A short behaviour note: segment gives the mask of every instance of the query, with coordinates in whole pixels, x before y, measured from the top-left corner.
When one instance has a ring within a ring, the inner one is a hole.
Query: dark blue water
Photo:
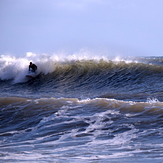
[[[19,58],[15,59],[10,57],[10,62],[1,55],[0,66],[0,84],[1,88],[0,97],[0,162],[92,162],[159,162],[163,162],[163,86],[163,69],[162,65],[163,61],[161,57],[136,58],[119,60],[109,59],[79,59],[57,60],[44,56],[44,60],[35,60],[39,72],[37,77],[33,79],[28,79],[25,77],[28,58]],[[16,64],[20,64],[19,69],[14,70]],[[22,67],[22,60],[25,62]]]

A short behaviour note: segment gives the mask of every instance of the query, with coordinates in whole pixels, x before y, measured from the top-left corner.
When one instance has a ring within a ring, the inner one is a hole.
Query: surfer
[[[35,72],[37,70],[37,66],[31,62],[30,63],[29,68],[29,72],[31,68],[32,70],[30,71]]]

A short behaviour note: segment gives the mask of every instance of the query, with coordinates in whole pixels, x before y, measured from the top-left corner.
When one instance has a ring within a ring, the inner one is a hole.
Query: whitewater
[[[22,57],[17,57],[13,55],[0,55],[0,86],[1,90],[0,95],[0,162],[30,162],[35,163],[54,162],[58,163],[67,162],[73,163],[80,162],[87,162],[92,163],[97,162],[101,163],[124,162],[150,162],[163,163],[163,68],[163,57],[114,57],[85,53],[69,55],[63,53],[51,54],[35,54],[30,52]],[[28,66],[31,61],[37,65],[38,69],[36,78],[30,79],[25,77],[28,72]]]

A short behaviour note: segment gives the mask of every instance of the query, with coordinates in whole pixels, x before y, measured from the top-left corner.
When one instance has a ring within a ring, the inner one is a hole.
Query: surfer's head
[[[32,65],[32,62],[30,62],[30,65]]]

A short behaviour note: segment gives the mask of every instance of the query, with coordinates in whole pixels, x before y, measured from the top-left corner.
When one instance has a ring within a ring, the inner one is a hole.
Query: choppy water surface
[[[44,57],[44,61],[35,59],[34,61],[38,66],[39,75],[34,79],[29,80],[25,78],[27,63],[32,58],[20,58],[15,60],[14,58],[6,58],[1,55],[0,64],[0,84],[1,88],[0,99],[0,162],[93,162],[163,162],[163,86],[163,75],[162,58],[138,58],[130,60],[92,59],[77,59],[61,60]],[[22,62],[22,59],[26,65],[20,66],[16,71],[14,66]]]

